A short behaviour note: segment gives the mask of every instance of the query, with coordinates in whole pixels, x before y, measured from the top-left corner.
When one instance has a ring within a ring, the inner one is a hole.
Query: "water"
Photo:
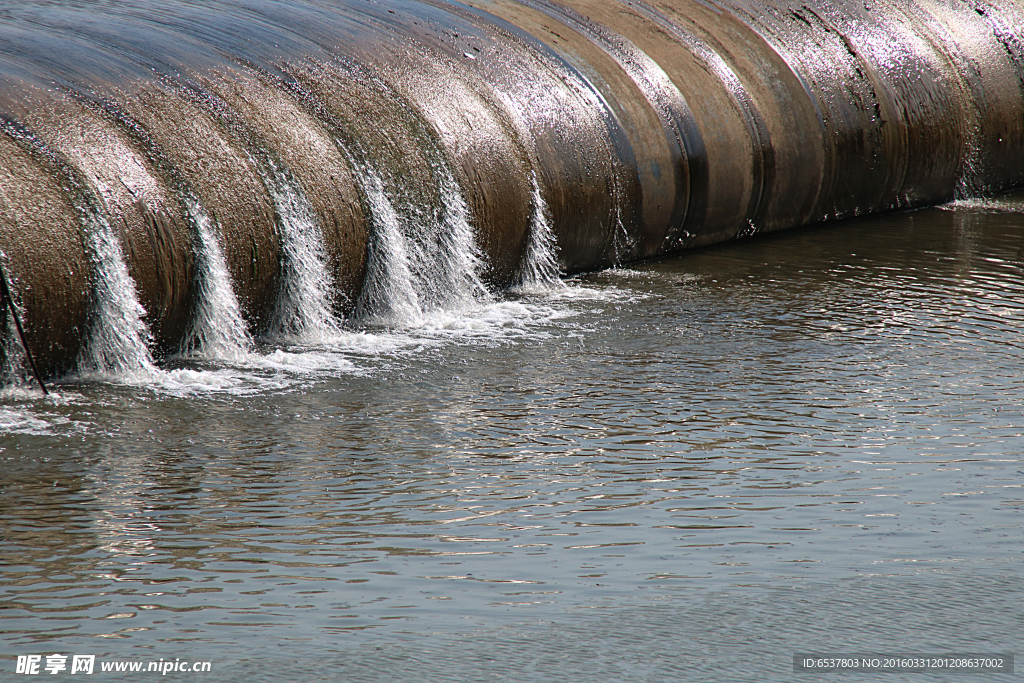
[[[195,198],[186,197],[190,215],[196,226],[196,253],[198,277],[197,311],[183,346],[184,355],[224,362],[238,362],[245,359],[253,347],[247,324],[242,317],[240,306],[234,292],[217,232],[217,226]]]
[[[400,212],[388,194],[383,181],[375,169],[360,167],[360,174],[371,212],[372,229],[370,242],[368,271],[355,316],[359,322],[401,328],[409,326],[418,327],[450,311],[462,313],[490,300],[489,294],[479,275],[483,265],[473,228],[469,222],[469,211],[456,181],[447,168],[437,165],[436,173],[443,206],[437,217],[423,207],[407,206]],[[531,264],[535,258],[550,258],[546,255],[531,254],[525,261]]]
[[[271,190],[282,222],[281,239],[285,256],[282,289],[271,325],[270,341],[322,342],[340,334],[340,324],[335,315],[331,293],[337,291],[336,284],[328,268],[326,250],[312,207],[294,180],[278,168],[273,167],[264,179]]]
[[[763,681],[875,679],[791,672],[795,652],[1024,652],[1021,510],[1023,505],[1024,197],[1017,195],[778,236],[575,278],[566,286],[469,301],[404,318],[403,325],[353,327],[316,346],[258,346],[227,364],[175,361],[174,378],[146,385],[68,380],[47,400],[28,386],[7,391],[0,406],[0,563],[0,670],[13,679],[16,654],[94,654],[99,661],[209,660],[214,668],[202,680],[477,681]],[[888,674],[885,681],[961,681],[965,675]],[[990,674],[978,680],[1012,681],[1020,675]]]
[[[402,231],[400,218],[384,189],[383,182],[373,170],[367,168],[362,174],[365,180],[365,190],[371,211],[372,228],[370,238],[367,272],[357,306],[356,316],[359,320],[384,324],[401,325],[405,323],[417,324],[423,320],[419,294],[415,289],[409,262],[408,243]]]
[[[548,213],[548,208],[534,174],[531,178],[531,216],[530,229],[526,251],[521,270],[518,274],[513,289],[520,292],[543,291],[564,286],[559,278],[560,270],[557,259],[557,244]]]
[[[93,296],[93,320],[78,367],[87,376],[115,376],[134,375],[149,376],[156,370],[148,347],[151,342],[151,335],[143,319],[146,311],[139,302],[134,282],[130,277],[121,246],[107,220],[97,213],[91,216],[85,240],[96,268]]]

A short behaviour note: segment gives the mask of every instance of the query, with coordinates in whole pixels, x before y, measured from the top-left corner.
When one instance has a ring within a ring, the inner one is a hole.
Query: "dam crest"
[[[41,376],[125,377],[157,372],[165,359],[229,363],[245,358],[257,345],[322,344],[350,329],[414,327],[433,311],[457,310],[520,291],[558,286],[558,277],[803,226],[919,207],[1021,186],[1024,173],[1024,5],[1004,0],[769,1],[755,0],[524,0],[371,2],[342,0],[99,3],[80,1],[0,5],[0,259],[11,294],[2,343],[5,384],[29,381],[28,348]]]

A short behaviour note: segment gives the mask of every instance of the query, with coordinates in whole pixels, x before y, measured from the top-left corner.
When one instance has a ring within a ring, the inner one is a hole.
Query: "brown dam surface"
[[[76,370],[117,371],[146,361],[147,354],[218,357],[255,339],[302,333],[327,318],[358,325],[558,275],[592,270],[799,226],[915,207],[1019,186],[1024,174],[1024,6],[1007,0],[846,2],[647,0],[330,1],[172,2],[48,2],[0,4],[0,256],[39,371],[50,377]],[[20,343],[7,325],[7,375],[18,375]]]

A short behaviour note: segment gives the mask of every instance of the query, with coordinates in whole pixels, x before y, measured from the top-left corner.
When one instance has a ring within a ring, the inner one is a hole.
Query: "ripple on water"
[[[1020,228],[1003,214],[953,210],[915,213],[693,253],[683,258],[579,277],[575,286],[426,316],[416,326],[351,330],[321,344],[264,347],[234,364],[166,364],[159,382],[62,383],[54,400],[18,388],[2,398],[0,493],[1,628],[9,652],[68,651],[203,656],[232,663],[217,678],[306,679],[314,662],[344,668],[346,680],[616,680],[792,680],[792,653],[802,650],[1020,650],[1020,538],[1022,425]],[[246,657],[256,636],[268,652]]]

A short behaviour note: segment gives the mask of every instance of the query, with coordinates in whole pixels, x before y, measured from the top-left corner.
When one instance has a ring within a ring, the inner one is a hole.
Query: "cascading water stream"
[[[414,325],[421,323],[423,314],[418,296],[414,288],[405,236],[401,230],[400,219],[384,189],[383,182],[377,173],[370,168],[353,165],[359,170],[371,215],[371,226],[367,270],[362,292],[356,307],[356,317],[359,321],[393,326]]]
[[[425,273],[426,277],[421,286],[434,288],[437,293],[436,303],[440,308],[455,309],[487,299],[490,295],[480,277],[483,261],[470,220],[470,212],[456,180],[446,166],[438,165],[434,169],[438,179],[441,198],[444,203],[444,214],[440,224],[434,226],[433,235],[438,247],[435,262],[431,265],[434,273]],[[424,229],[420,234],[432,232]]]
[[[532,209],[528,242],[518,274],[512,288],[516,293],[531,293],[560,288],[565,286],[561,279],[556,250],[557,246],[555,236],[550,224],[548,209],[535,174],[531,175],[531,197]]]
[[[17,332],[16,325],[5,305],[4,310],[1,314],[3,318],[4,336],[0,348],[0,383],[4,388],[25,387],[30,385],[33,381],[28,359]]]
[[[243,360],[252,352],[253,343],[231,284],[231,280],[213,221],[194,197],[186,197],[186,205],[196,229],[196,267],[198,272],[196,312],[182,347],[182,355],[214,361],[238,362]]]
[[[454,311],[488,300],[490,295],[480,276],[483,261],[470,220],[469,210],[458,184],[448,168],[441,163],[434,166],[442,207],[438,213],[414,206],[404,206],[399,212],[385,190],[384,182],[376,172],[362,164],[352,164],[359,169],[371,215],[370,255],[363,291],[356,308],[356,317],[359,321],[401,327],[414,327],[422,324],[426,315],[434,311]]]
[[[2,339],[0,339],[0,385],[5,389],[25,386],[32,381],[32,368],[27,350],[24,345],[18,323],[14,318],[20,306],[14,301],[8,301],[8,297],[13,297],[7,277],[5,268],[0,267],[0,278],[5,278],[1,284],[0,299],[2,326]],[[0,260],[7,260],[7,255],[0,250]]]
[[[268,159],[268,169],[264,179],[271,193],[281,224],[281,244],[284,255],[282,284],[267,338],[272,341],[315,343],[341,335],[341,326],[333,310],[331,296],[336,290],[335,281],[327,267],[327,258],[322,235],[317,225],[313,208],[297,183]]]
[[[150,376],[157,371],[150,352],[151,334],[143,318],[147,313],[139,301],[135,282],[130,275],[120,243],[106,218],[97,213],[89,212],[85,236],[94,274],[92,319],[84,348],[78,362],[79,373],[86,376],[93,375],[115,379],[128,379]]]

